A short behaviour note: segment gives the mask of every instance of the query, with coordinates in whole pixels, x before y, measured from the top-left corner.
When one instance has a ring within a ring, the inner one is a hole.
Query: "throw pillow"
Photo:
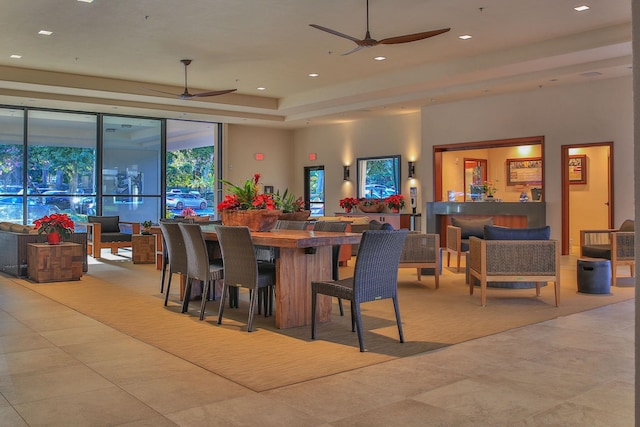
[[[537,228],[509,228],[488,225],[484,227],[484,240],[550,240],[550,226],[546,226]]]
[[[472,236],[483,238],[484,234],[484,225],[493,225],[492,217],[486,218],[468,219],[458,218],[454,216],[451,219],[452,225],[461,228],[461,239],[468,239]]]
[[[628,219],[624,221],[619,230],[619,231],[626,232],[633,232],[634,230],[634,221],[629,219]]]
[[[119,216],[88,216],[88,222],[93,223],[100,223],[102,227],[101,230],[102,233],[120,233],[119,222]]]

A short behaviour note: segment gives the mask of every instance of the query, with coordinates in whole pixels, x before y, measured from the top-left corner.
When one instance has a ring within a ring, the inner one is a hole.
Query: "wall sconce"
[[[410,161],[408,163],[408,178],[411,179],[415,177],[415,163],[416,162]]]
[[[345,165],[344,167],[343,165],[343,180],[348,181],[350,178],[350,173],[349,166]]]

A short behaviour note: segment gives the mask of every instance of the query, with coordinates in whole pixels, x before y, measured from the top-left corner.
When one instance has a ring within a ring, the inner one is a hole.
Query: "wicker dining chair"
[[[166,286],[164,302],[164,306],[167,306],[170,292],[170,288],[173,274],[187,274],[187,257],[184,239],[177,222],[171,222],[161,221],[159,224],[161,229],[167,252],[169,269],[168,280]],[[184,299],[188,300],[189,294],[185,293]]]
[[[276,281],[275,274],[275,264],[257,261],[254,247],[248,227],[228,226],[215,225],[215,228],[223,257],[224,271],[224,279],[217,323],[221,325],[224,308],[224,302],[230,287],[242,287],[250,289],[250,299],[247,332],[253,331],[253,320],[260,290],[275,286]]]
[[[315,340],[316,332],[316,309],[317,295],[321,294],[344,299],[351,301],[352,331],[357,329],[360,351],[365,352],[360,304],[389,298],[393,300],[400,341],[404,343],[404,338],[397,296],[398,292],[397,288],[398,266],[404,243],[408,230],[368,230],[363,233],[355,264],[353,277],[334,281],[315,281],[311,283],[312,297],[312,329],[311,338]]]
[[[316,231],[339,232],[345,232],[350,223],[346,221],[319,221],[314,224],[313,230]],[[339,265],[340,245],[332,245],[332,280],[339,280]],[[344,316],[344,312],[342,299],[338,298],[339,311],[341,316]]]
[[[166,278],[169,268],[169,253],[165,239],[164,233],[161,233],[162,247],[162,255],[161,278],[160,293],[164,293],[164,287]],[[158,223],[174,223],[183,222],[192,223],[194,220],[190,220],[182,219],[184,220],[176,219],[160,219]]]
[[[188,294],[190,295],[193,280],[198,280],[203,282],[201,302],[200,320],[203,320],[205,316],[206,303],[209,298],[210,292],[212,292],[215,300],[215,284],[217,280],[223,279],[223,263],[219,261],[210,261],[206,243],[199,224],[178,223],[179,227],[185,242],[187,258],[187,280],[184,298],[182,308],[183,313],[187,311],[189,302]]]

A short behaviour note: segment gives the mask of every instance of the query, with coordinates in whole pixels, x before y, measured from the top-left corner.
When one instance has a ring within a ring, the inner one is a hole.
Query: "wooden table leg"
[[[276,262],[276,305],[275,320],[277,328],[287,328],[307,325],[311,325],[311,289],[310,284],[312,280],[331,280],[331,259],[332,255],[331,246],[323,246],[316,248],[315,254],[307,254],[304,248],[280,248],[280,254]],[[317,312],[319,321],[327,321],[331,319],[332,301],[331,297],[323,296],[318,296]]]

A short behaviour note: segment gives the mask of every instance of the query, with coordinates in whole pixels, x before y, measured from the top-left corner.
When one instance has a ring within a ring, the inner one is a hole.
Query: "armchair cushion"
[[[634,220],[626,219],[628,220],[625,220],[618,231],[625,232],[631,232],[635,231],[634,228]]]
[[[108,233],[120,233],[119,222],[119,216],[88,216],[88,222],[93,223],[101,223],[101,230],[103,234]]]
[[[493,225],[493,217],[486,218],[470,219],[458,218],[454,216],[451,219],[452,225],[461,228],[461,239],[468,239],[472,236],[483,238],[484,234],[484,225]]]
[[[490,225],[486,225],[484,228],[484,240],[550,240],[550,226],[547,226],[535,228],[509,228]]]

